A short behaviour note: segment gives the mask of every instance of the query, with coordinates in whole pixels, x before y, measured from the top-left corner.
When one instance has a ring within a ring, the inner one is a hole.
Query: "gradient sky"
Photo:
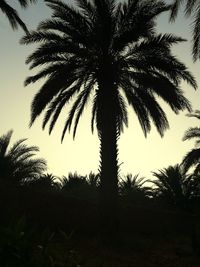
[[[42,81],[24,88],[23,83],[27,76],[32,75],[35,71],[30,71],[25,63],[25,59],[33,50],[35,46],[25,46],[18,43],[23,34],[21,29],[13,32],[6,18],[1,13],[0,18],[0,94],[0,135],[5,134],[8,130],[13,129],[14,131],[12,142],[22,138],[28,138],[27,143],[31,145],[37,145],[40,149],[38,156],[43,157],[47,160],[48,166],[48,173],[52,173],[59,176],[66,175],[70,172],[77,172],[84,175],[92,171],[97,173],[99,158],[99,143],[96,133],[92,136],[90,125],[90,112],[89,108],[85,110],[79,125],[75,141],[73,141],[72,135],[66,134],[65,138],[62,145],[60,139],[65,116],[67,108],[63,113],[50,137],[47,128],[44,132],[41,127],[42,116],[37,120],[33,126],[29,129],[30,111],[30,106],[34,95],[40,87]],[[145,139],[136,117],[130,110],[129,123],[129,128],[125,130],[120,139],[119,144],[119,151],[120,175],[124,175],[128,173],[139,174],[148,178],[152,178],[152,172],[181,162],[184,155],[194,146],[194,142],[190,141],[183,142],[182,139],[184,133],[189,127],[198,126],[198,120],[186,117],[186,111],[176,115],[164,104],[162,104],[168,116],[170,128],[161,139],[153,125],[150,134]],[[160,32],[172,33],[185,38],[189,41],[178,45],[173,48],[173,53],[186,64],[196,78],[199,86],[200,82],[199,74],[200,66],[199,62],[194,64],[191,57],[191,27],[190,29],[191,20],[184,18],[181,11],[175,24],[168,23],[168,14],[160,16],[158,20],[157,31]],[[20,17],[26,22],[29,29],[35,29],[40,21],[51,16],[50,8],[45,6],[42,0],[25,10],[20,9],[15,0],[7,0],[11,5],[19,10]],[[186,84],[182,82],[182,87],[186,96],[192,104],[193,109],[200,109],[199,101],[200,97],[200,89],[196,91]]]

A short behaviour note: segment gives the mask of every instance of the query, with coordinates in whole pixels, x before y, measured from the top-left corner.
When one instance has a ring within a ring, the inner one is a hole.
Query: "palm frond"
[[[93,88],[95,83],[95,79],[94,77],[90,77],[90,78],[84,86],[84,94],[81,100],[81,103],[78,108],[76,112],[76,116],[74,124],[73,137],[74,138],[75,138],[76,132],[80,117],[81,116],[86,105],[89,99],[90,93],[91,95],[91,91]]]
[[[13,130],[10,130],[8,133],[0,137],[0,154],[2,158],[2,156],[4,157],[6,155],[8,148],[13,132]]]
[[[194,127],[196,128],[189,128],[185,133],[183,137],[183,141],[189,140],[195,138],[199,138],[200,140],[200,128],[198,127]]]
[[[73,74],[74,73],[70,73],[70,72],[70,68],[65,68],[65,67],[60,69],[60,72],[52,75],[49,78],[44,84],[40,90],[35,96],[32,103],[31,112],[31,120],[30,125],[32,125],[35,120],[41,113],[46,107],[51,100],[59,94],[63,90],[69,87],[75,82],[76,78]],[[68,72],[69,77],[67,81],[66,77],[66,72]]]
[[[193,112],[191,112],[186,115],[186,116],[190,117],[194,117],[195,118],[200,119],[200,110],[196,110]]]
[[[199,165],[200,161],[200,149],[198,148],[194,149],[193,149],[188,152],[184,157],[182,163],[182,165],[185,171],[189,171],[187,170],[193,166],[198,165]]]
[[[28,34],[28,30],[25,24],[20,18],[17,11],[9,5],[3,0],[2,0],[0,4],[0,8],[2,12],[6,15],[13,29],[14,30],[18,29],[18,25],[19,26],[24,30],[26,34]]]
[[[142,129],[145,136],[146,136],[149,131],[150,133],[151,127],[150,121],[149,119],[149,115],[147,110],[140,98],[137,97],[134,93],[134,86],[130,83],[129,79],[125,79],[125,77],[123,77],[121,82],[120,83],[121,87],[122,87],[126,97],[129,104],[133,109],[136,114]]]
[[[87,100],[88,94],[91,88],[90,87],[88,91],[87,91],[84,89],[82,90],[73,104],[73,105],[70,111],[64,127],[62,134],[61,141],[63,141],[65,134],[68,128],[69,132],[70,131],[73,120],[74,117],[78,109],[82,110],[81,107],[82,106],[83,108],[82,104],[82,100],[84,102],[85,97]]]
[[[179,9],[181,4],[182,4],[184,0],[175,0],[171,8],[170,21],[174,21],[177,16],[178,12]]]
[[[8,133],[0,137],[0,167],[1,179],[4,179],[20,183],[26,179],[33,179],[37,176],[42,174],[42,172],[46,170],[47,166],[46,161],[43,159],[34,158],[35,154],[40,150],[37,146],[29,146],[24,143],[27,139],[21,139],[17,141],[12,145],[9,150],[10,142],[13,131],[9,131]]]
[[[23,8],[25,8],[30,4],[28,3],[34,4],[38,1],[36,0],[18,0],[18,1]]]
[[[192,50],[193,60],[196,61],[200,58],[200,4],[195,13],[195,18],[193,22],[193,45]]]
[[[18,29],[18,25],[19,26],[24,30],[26,34],[29,34],[29,32],[25,24],[20,18],[17,11],[8,4],[5,0],[1,0],[0,4],[0,8],[2,12],[6,15],[13,29]],[[18,0],[18,1],[22,8],[26,8],[29,4],[35,3],[38,1],[36,0]]]
[[[56,122],[62,109],[67,102],[71,99],[76,92],[80,90],[80,87],[82,82],[76,82],[78,83],[66,91],[63,92],[58,95],[55,100],[52,101],[49,105],[49,107],[47,111],[46,112],[43,122],[43,129],[44,129],[50,118],[53,116],[52,120],[51,121],[49,129],[49,133],[51,133]]]
[[[198,4],[198,1],[196,0],[189,0],[191,1],[186,1],[185,12],[186,15],[189,16],[190,16],[193,11],[195,11],[196,8]]]
[[[178,12],[178,11],[183,3],[185,3],[185,14],[187,17],[192,16],[193,20],[192,26],[193,32],[192,31],[193,36],[192,53],[194,63],[200,56],[200,33],[199,35],[200,29],[200,8],[199,1],[195,0],[174,0],[171,11],[170,20],[173,21],[176,19]]]
[[[149,92],[143,88],[138,87],[135,91],[136,96],[138,97],[145,106],[150,117],[155,125],[157,130],[162,137],[163,135],[165,130],[169,128],[169,124],[165,113],[158,103],[155,98],[151,92]]]

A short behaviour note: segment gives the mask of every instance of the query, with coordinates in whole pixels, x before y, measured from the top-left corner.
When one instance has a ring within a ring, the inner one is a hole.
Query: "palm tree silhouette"
[[[69,173],[68,176],[61,177],[63,178],[61,180],[60,178],[61,185],[61,189],[65,191],[73,189],[81,188],[81,189],[87,186],[86,176],[82,176],[78,174],[77,173],[76,171],[73,175],[73,173]]]
[[[186,17],[192,16],[193,21],[191,24],[193,28],[192,30],[194,31],[192,32],[193,38],[193,45],[192,50],[193,60],[195,61],[200,58],[200,26],[199,28],[200,22],[200,2],[197,0],[174,0],[173,2],[171,14],[170,19],[172,21],[174,21],[176,18],[181,5],[184,3],[185,5],[185,13]]]
[[[185,109],[190,110],[190,105],[180,89],[179,84],[182,79],[188,82],[192,87],[196,88],[196,82],[183,63],[171,54],[170,49],[172,45],[183,41],[183,39],[169,34],[155,34],[155,20],[158,15],[171,8],[162,1],[131,0],[126,3],[119,3],[113,0],[89,1],[77,0],[77,9],[57,0],[46,0],[47,5],[52,9],[53,13],[52,19],[41,22],[36,31],[32,31],[29,36],[22,37],[21,44],[39,43],[39,47],[27,58],[26,63],[31,63],[30,68],[43,67],[37,74],[26,79],[25,85],[36,82],[42,78],[48,77],[32,101],[30,126],[42,112],[46,110],[43,122],[43,130],[50,121],[49,133],[51,133],[62,109],[70,102],[73,103],[65,123],[62,135],[62,141],[65,133],[73,127],[73,135],[75,136],[80,117],[83,113],[85,106],[92,97],[92,114],[91,125],[93,133],[95,121],[100,142],[100,160],[101,200],[106,224],[113,223],[117,210],[118,188],[118,152],[117,141],[124,126],[128,125],[127,104],[132,107],[137,116],[145,135],[151,130],[151,119],[162,137],[169,124],[165,113],[157,101],[156,96],[161,97],[171,108],[176,113]]]
[[[36,159],[33,157],[35,153],[39,151],[38,147],[34,146],[28,146],[24,143],[27,139],[21,139],[14,143],[10,149],[9,148],[11,138],[13,131],[11,130],[6,134],[0,137],[0,177],[1,181],[17,183],[23,183],[28,180],[34,179],[40,176],[46,169],[46,163],[44,159]]]
[[[137,198],[140,200],[151,195],[151,188],[143,185],[147,182],[149,181],[142,177],[139,178],[139,174],[134,175],[134,177],[132,174],[128,174],[124,177],[126,178],[122,178],[119,184],[119,190],[120,194],[124,197],[126,197],[131,200],[136,200]]]
[[[196,146],[196,148],[194,148],[190,151],[184,156],[182,164],[186,172],[189,168],[194,167],[195,167],[194,173],[197,174],[200,172],[200,147],[199,149],[200,141],[200,128],[198,127],[190,127],[185,133],[183,137],[183,141],[193,139],[197,139],[195,144]],[[200,119],[200,111],[198,110],[195,111],[195,112],[187,114],[188,117],[193,117],[199,119]]]
[[[20,26],[27,34],[28,32],[28,30],[25,24],[20,18],[17,11],[8,4],[6,0],[1,0],[0,3],[0,8],[2,12],[6,15],[10,23],[10,24],[14,30],[19,28],[17,27]],[[34,3],[38,0],[18,0],[18,1],[22,8],[26,8],[27,7],[29,3]]]
[[[153,172],[153,175],[158,179],[154,181],[151,182],[157,187],[154,189],[154,196],[165,200],[168,204],[173,205],[179,208],[185,208],[188,206],[188,202],[192,199],[199,196],[200,191],[199,190],[199,177],[189,174],[185,173],[185,171],[182,167],[182,166],[177,164],[177,165],[168,167],[163,169],[158,172]]]
[[[24,183],[24,185],[30,188],[31,188],[42,191],[59,191],[60,189],[60,183],[58,181],[60,180],[57,177],[52,174],[46,173],[47,174],[43,174],[36,179],[30,180],[29,182],[29,180]]]

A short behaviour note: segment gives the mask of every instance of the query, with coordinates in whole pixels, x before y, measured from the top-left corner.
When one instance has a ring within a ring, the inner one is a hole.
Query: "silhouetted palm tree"
[[[163,199],[169,204],[174,205],[180,208],[184,208],[187,207],[189,201],[193,198],[198,197],[200,192],[199,189],[200,181],[198,177],[193,175],[186,174],[182,166],[178,165],[168,167],[163,169],[164,170],[159,170],[159,172],[153,172],[153,175],[158,179],[154,181],[151,182],[157,187],[154,189],[155,196],[159,198]]]
[[[61,180],[60,178],[61,184],[61,189],[65,191],[77,189],[79,190],[79,189],[87,186],[86,176],[82,176],[78,174],[77,173],[76,171],[73,175],[73,173],[69,173],[68,176],[64,176]]]
[[[140,177],[140,179],[138,174],[134,176],[132,174],[128,174],[125,178],[120,181],[119,186],[119,190],[121,195],[128,198],[128,199],[132,199],[134,200],[138,198],[140,201],[142,197],[143,198],[147,197],[151,195],[151,191],[150,187],[144,186],[144,185],[147,181],[144,177]]]
[[[18,28],[19,25],[27,34],[28,32],[28,30],[25,24],[20,18],[17,11],[8,4],[6,0],[1,0],[0,3],[0,8],[2,12],[6,15],[11,25],[14,30]],[[38,0],[18,0],[18,1],[22,8],[26,8],[27,7],[29,3],[34,3]]]
[[[183,159],[183,160],[182,164],[186,172],[189,168],[194,167],[195,167],[194,173],[195,172],[196,174],[200,173],[200,147],[199,149],[200,143],[200,128],[198,127],[190,127],[185,133],[183,139],[183,141],[193,139],[197,139],[195,144],[196,146],[197,147],[193,149],[187,153]],[[197,109],[194,113],[190,113],[186,116],[193,117],[199,119],[200,119],[200,111],[198,110]]]
[[[100,141],[100,172],[102,204],[107,213],[105,221],[109,225],[109,219],[113,222],[117,208],[118,188],[118,154],[117,141],[124,125],[128,125],[127,103],[131,106],[137,115],[145,136],[151,130],[151,119],[161,136],[168,127],[168,121],[166,115],[156,99],[156,95],[163,99],[175,113],[185,109],[190,110],[190,105],[180,89],[179,85],[182,79],[186,81],[196,89],[196,82],[184,65],[176,57],[171,54],[171,46],[184,40],[183,39],[169,34],[155,34],[155,20],[158,15],[170,9],[163,1],[130,0],[126,3],[119,3],[114,0],[89,1],[83,0],[77,0],[77,9],[57,0],[45,0],[54,13],[51,19],[41,22],[36,31],[32,31],[29,36],[25,36],[21,41],[23,44],[40,43],[39,47],[28,57],[26,63],[31,63],[31,69],[40,66],[44,68],[35,75],[28,77],[25,82],[25,86],[47,76],[47,80],[36,95],[32,103],[31,126],[37,118],[46,108],[46,112],[43,123],[43,129],[50,122],[49,130],[50,134],[61,111],[69,102],[73,103],[66,120],[62,135],[63,140],[66,131],[72,129],[72,122],[75,136],[79,120],[87,103],[92,99],[92,116],[91,123],[93,132],[95,121]]]
[[[18,182],[23,182],[27,180],[36,178],[42,174],[46,169],[46,163],[44,159],[36,159],[33,157],[35,153],[39,151],[38,147],[34,146],[28,146],[24,143],[27,139],[21,139],[16,142],[12,145],[10,149],[9,148],[11,138],[13,131],[11,130],[6,134],[0,137],[0,179],[4,181]]]
[[[70,173],[66,176],[62,177],[62,179],[60,179],[61,184],[60,187],[62,192],[67,195],[84,199],[91,200],[96,202],[98,194],[99,186],[99,175],[93,174],[95,173],[90,172],[89,175],[85,176],[80,175],[75,172],[74,174]]]
[[[200,4],[199,0],[173,0],[172,10],[170,20],[173,21],[174,21],[177,16],[179,10],[181,5],[184,4],[185,4],[185,15],[188,17],[192,16],[193,21],[191,25],[192,25],[193,29],[192,36],[193,34],[193,45],[192,52],[194,61],[196,61],[199,57],[200,59]]]
[[[58,191],[60,188],[60,183],[58,182],[58,178],[52,174],[50,174],[46,173],[48,174],[43,174],[39,177],[36,179],[29,181],[26,182],[25,185],[32,188],[39,190],[46,191],[44,190],[53,191]]]

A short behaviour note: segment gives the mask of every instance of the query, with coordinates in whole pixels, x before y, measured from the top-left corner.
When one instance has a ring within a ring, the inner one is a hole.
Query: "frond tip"
[[[30,34],[29,33],[28,29],[25,24],[21,19],[18,14],[17,10],[16,10],[9,5],[5,0],[1,0],[0,4],[0,8],[2,12],[6,15],[9,21],[11,26],[13,29],[14,30],[18,29],[18,26],[22,28],[26,34]],[[18,0],[18,1],[22,8],[26,8],[29,4],[30,3],[35,3],[38,1],[36,0]]]

